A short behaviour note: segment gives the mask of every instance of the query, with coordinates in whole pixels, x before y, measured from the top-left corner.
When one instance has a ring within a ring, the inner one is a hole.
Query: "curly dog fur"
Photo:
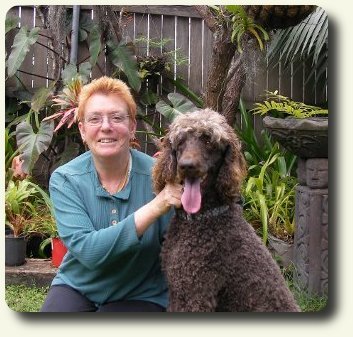
[[[176,182],[188,184],[189,195],[184,199],[183,208],[177,209],[171,223],[163,244],[161,256],[163,269],[169,286],[170,300],[168,311],[176,312],[247,311],[300,311],[288,288],[277,264],[252,227],[244,220],[240,203],[240,185],[246,174],[246,166],[239,140],[232,129],[221,115],[208,109],[179,116],[171,125],[167,134],[163,141],[163,147],[153,170],[154,187],[156,192],[161,191],[167,182]]]

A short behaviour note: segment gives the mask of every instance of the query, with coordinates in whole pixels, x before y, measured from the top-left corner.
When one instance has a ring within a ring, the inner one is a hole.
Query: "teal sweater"
[[[135,229],[134,212],[154,198],[151,183],[151,168],[153,164],[153,159],[147,155],[135,150],[131,150],[132,160],[131,174],[127,186],[120,192],[112,196],[107,193],[100,184],[90,151],[83,154],[55,170],[50,179],[50,195],[53,202],[58,231],[68,250],[54,280],[51,285],[66,284],[76,289],[97,304],[118,300],[145,300],[167,307],[167,287],[160,268],[160,256],[161,242],[172,212],[170,212],[151,225],[142,237],[138,238]]]

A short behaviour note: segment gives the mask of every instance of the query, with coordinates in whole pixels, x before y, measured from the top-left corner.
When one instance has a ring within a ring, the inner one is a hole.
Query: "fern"
[[[328,110],[316,106],[308,105],[302,102],[298,102],[290,100],[289,98],[278,94],[278,90],[274,92],[268,91],[267,92],[269,98],[262,103],[255,103],[255,108],[250,111],[256,114],[264,115],[267,114],[272,114],[281,116],[283,114],[292,116],[296,118],[306,118],[315,116],[328,115]]]

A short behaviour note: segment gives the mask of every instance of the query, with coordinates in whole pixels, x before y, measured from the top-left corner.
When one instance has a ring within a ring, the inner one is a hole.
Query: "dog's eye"
[[[208,145],[211,143],[211,139],[210,136],[206,135],[202,135],[201,137],[201,141]]]

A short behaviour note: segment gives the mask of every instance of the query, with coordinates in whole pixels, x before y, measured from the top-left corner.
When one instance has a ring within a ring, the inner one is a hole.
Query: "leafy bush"
[[[253,113],[247,110],[241,98],[239,108],[241,114],[242,128],[234,127],[243,144],[244,148],[244,154],[249,168],[248,177],[244,182],[242,189],[242,193],[244,200],[244,215],[248,222],[252,224],[262,237],[264,243],[267,243],[268,234],[270,233],[276,237],[289,241],[293,240],[294,224],[295,198],[295,187],[297,183],[295,176],[295,171],[297,159],[296,156],[282,148],[277,142],[273,142],[266,130],[262,130],[260,140],[256,135],[252,121]]]
[[[10,180],[5,192],[5,212],[6,216],[5,221],[6,225],[12,229],[14,236],[26,235],[27,227],[30,222],[28,220],[38,214],[39,210],[43,210],[43,206],[47,213],[52,212],[51,201],[47,193],[36,184],[30,181],[27,179],[14,181]]]
[[[243,185],[243,196],[245,199],[244,210],[244,214],[247,220],[255,226],[260,225],[263,242],[266,243],[268,238],[268,232],[276,237],[288,241],[293,240],[294,228],[295,196],[295,188],[297,181],[295,177],[288,175],[288,171],[285,166],[285,162],[280,152],[278,143],[275,143],[272,151],[266,161],[249,167],[249,177]],[[283,170],[277,170],[275,163],[279,161],[283,164],[278,166]],[[260,173],[253,174],[253,171]]]
[[[240,99],[239,108],[241,116],[241,121],[242,127],[240,128],[236,126],[235,129],[243,144],[245,157],[247,161],[248,166],[253,168],[251,174],[258,174],[261,168],[257,164],[267,160],[275,145],[270,136],[266,130],[262,130],[260,134],[261,138],[259,139],[254,129],[252,120],[253,116],[252,111],[247,111],[242,99]],[[296,163],[297,157],[290,152],[280,147],[279,151],[282,155],[273,164],[277,170],[281,172],[285,175],[295,175]],[[259,171],[255,172],[256,168]]]

